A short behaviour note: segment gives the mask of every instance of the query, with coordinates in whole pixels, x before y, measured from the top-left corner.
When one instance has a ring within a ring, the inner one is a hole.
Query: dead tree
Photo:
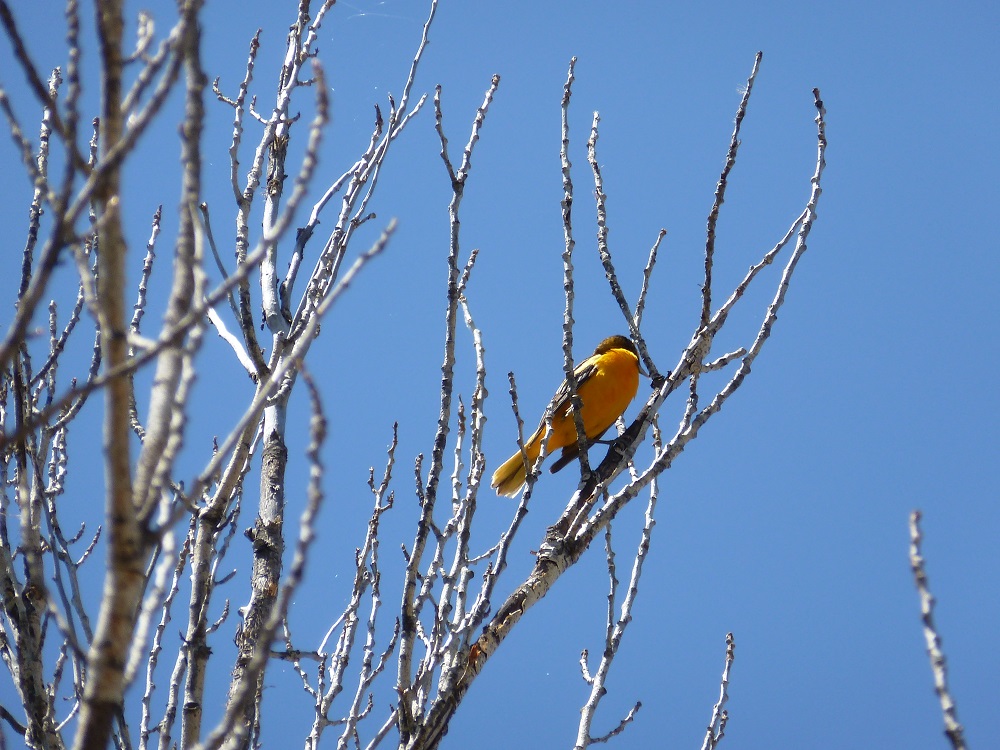
[[[714,288],[715,230],[761,56],[749,77],[707,224],[701,305],[689,344],[667,364],[647,345],[641,324],[663,230],[656,236],[641,275],[643,290],[633,305],[624,297],[608,241],[606,199],[597,151],[599,117],[594,116],[587,145],[596,201],[598,247],[611,290],[654,386],[635,419],[620,430],[596,466],[582,453],[579,486],[539,546],[533,571],[520,583],[502,577],[545,457],[534,466],[507,528],[485,549],[470,542],[483,475],[487,357],[467,293],[478,253],[463,255],[459,215],[473,154],[501,79],[490,81],[459,157],[449,148],[440,86],[432,100],[445,178],[452,185],[439,417],[427,461],[418,457],[414,476],[420,514],[400,567],[382,570],[380,521],[394,503],[395,437],[381,479],[371,475],[372,515],[356,553],[350,601],[319,644],[296,643],[289,605],[304,572],[325,492],[322,447],[327,439],[322,387],[309,376],[308,356],[324,315],[393,235],[392,222],[359,251],[357,235],[374,217],[370,204],[394,144],[427,101],[413,88],[438,4],[433,0],[400,94],[375,108],[370,138],[336,180],[321,185],[315,168],[331,105],[316,40],[335,2],[299,3],[267,112],[254,92],[260,35],[251,38],[243,80],[211,83],[203,62],[198,1],[182,0],[173,21],[139,16],[134,50],[128,53],[121,0],[99,1],[95,39],[83,39],[77,3],[68,3],[66,65],[43,74],[9,5],[0,0],[0,19],[42,116],[36,138],[1,91],[0,103],[32,188],[15,311],[0,344],[0,582],[4,600],[0,649],[20,702],[0,707],[0,719],[31,748],[248,747],[260,741],[264,672],[276,658],[290,662],[314,705],[312,725],[301,729],[306,747],[318,747],[329,729],[337,733],[337,746],[437,748],[469,687],[523,615],[603,535],[610,583],[606,640],[596,669],[584,654],[580,666],[590,689],[575,744],[580,749],[596,741],[591,729],[615,655],[627,628],[652,534],[659,478],[740,386],[766,343],[815,220],[826,147],[823,104],[816,90],[817,159],[803,211],[725,297]],[[142,156],[142,138],[156,118],[178,117],[181,170],[174,237],[161,235],[164,211],[157,210],[143,239],[127,229],[133,206],[122,186],[122,168]],[[253,384],[252,396],[191,473],[178,460],[185,445],[201,449],[209,441],[189,430],[191,397],[206,336],[214,330]],[[88,491],[104,501],[83,524],[70,523],[73,428],[87,414],[103,418],[103,484]],[[574,185],[569,156],[573,62],[562,97],[564,368],[573,373]],[[762,269],[780,260],[784,268],[753,338],[736,350],[712,357],[712,343]],[[205,111],[210,106],[227,108],[233,120],[228,162],[233,204],[209,207],[203,200]],[[246,600],[236,617],[225,604],[219,617],[220,586],[232,579],[220,567],[236,538],[241,511],[253,509],[250,564],[238,572]],[[647,513],[622,597],[610,524],[622,507],[642,494]],[[290,460],[288,401],[301,381],[312,406],[306,460]],[[98,57],[102,85],[98,116],[84,115],[80,55],[85,48]],[[296,523],[285,523],[288,472],[307,477],[307,499]],[[712,715],[706,747],[722,738],[733,642],[730,636],[720,699]],[[471,355],[476,373],[468,405],[456,396],[455,362]],[[205,693],[207,676],[221,670],[231,676],[222,707]],[[382,572],[403,577],[399,603],[382,601]],[[154,333],[145,326],[151,289],[167,302]],[[680,424],[668,430],[657,421],[667,402],[683,402]],[[380,683],[394,698],[392,710],[379,715],[371,698]],[[84,579],[104,576],[99,603],[84,599]],[[127,280],[140,244],[146,247],[137,288]],[[76,275],[68,298],[56,280],[61,265]],[[225,663],[212,645],[234,639],[236,657]],[[171,638],[169,625],[187,600],[181,638]],[[472,332],[472,352],[456,350],[460,325]],[[87,362],[67,354],[82,339],[90,341]],[[722,387],[705,390],[703,374],[724,372]],[[220,231],[218,217],[232,210],[236,232]],[[245,486],[249,470],[260,466],[259,491]],[[621,733],[639,710],[638,703],[608,735]],[[649,439],[653,459],[639,462],[636,449]],[[178,91],[184,103],[179,112],[165,104]],[[511,373],[510,395],[517,416],[517,390]]]

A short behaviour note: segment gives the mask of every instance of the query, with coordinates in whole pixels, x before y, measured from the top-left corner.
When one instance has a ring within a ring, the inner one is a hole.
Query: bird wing
[[[540,435],[545,433],[545,421],[548,414],[556,415],[567,411],[570,405],[571,394],[568,382],[564,379],[551,400],[540,421],[536,431]],[[593,354],[577,366],[574,370],[577,392],[582,386],[597,370],[596,363],[601,355]]]

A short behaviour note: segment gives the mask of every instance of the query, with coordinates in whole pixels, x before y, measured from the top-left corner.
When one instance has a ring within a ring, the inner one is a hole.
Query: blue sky
[[[649,247],[661,227],[667,229],[643,325],[659,369],[669,370],[694,329],[705,224],[742,88],[757,50],[765,52],[719,227],[717,299],[781,236],[805,203],[816,152],[811,89],[819,86],[828,111],[828,164],[817,223],[770,341],[746,383],[665,476],[639,600],[594,730],[609,730],[637,699],[644,705],[618,747],[699,746],[717,694],[727,631],[737,638],[725,748],[945,747],[907,559],[907,513],[923,509],[926,557],[953,690],[970,745],[990,745],[1000,655],[991,647],[1000,615],[996,454],[997,285],[995,104],[997,6],[986,3],[557,3],[462,3],[442,1],[415,90],[442,85],[446,128],[455,158],[493,73],[503,78],[477,148],[462,210],[463,254],[481,249],[468,296],[485,341],[490,372],[486,449],[490,471],[515,449],[505,373],[517,374],[522,412],[532,422],[561,378],[562,253],[559,105],[569,57],[578,56],[571,119],[574,162],[578,353],[624,328],[597,259],[591,181],[585,145],[594,109],[602,114],[600,149],[616,265],[628,298],[634,301]],[[349,565],[368,507],[367,466],[379,468],[394,420],[400,422],[395,512],[383,547],[387,568],[415,513],[411,467],[416,453],[430,453],[440,374],[449,188],[429,106],[409,127],[381,178],[370,237],[391,217],[399,217],[399,233],[332,312],[310,357],[332,425],[325,457],[332,473],[315,567],[292,612],[301,647],[313,646],[341,609],[347,576],[322,573]],[[607,584],[602,551],[596,547],[527,615],[478,680],[452,725],[445,747],[569,746],[586,692],[577,664],[581,649],[600,652]],[[322,29],[320,49],[332,92],[333,122],[321,153],[321,181],[337,177],[367,140],[374,104],[399,93],[426,13],[424,2],[340,2]],[[267,103],[291,11],[268,2],[208,3],[206,71],[230,92],[242,76],[248,39],[264,26],[256,92]],[[249,386],[221,341],[207,340],[185,467],[192,471],[213,434],[224,434],[243,403],[225,396]],[[136,277],[151,211],[176,204],[176,127],[168,122],[146,138],[146,166],[127,175]],[[531,567],[531,554],[575,484],[571,470],[543,477],[511,563],[509,587]],[[228,178],[229,112],[211,103],[205,184],[219,236],[232,226]],[[5,138],[0,155],[8,181],[0,216],[12,232],[6,257],[19,258],[28,190]],[[277,666],[267,700],[282,701],[275,738],[305,736],[309,710],[291,675]],[[772,273],[733,322],[732,342],[748,343],[778,276]],[[637,542],[642,509],[636,504],[615,525],[621,563]],[[481,496],[483,539],[505,525],[513,504]],[[2,78],[26,122],[33,111],[17,75],[4,63]],[[466,401],[472,386],[471,340],[463,331],[458,368]],[[56,65],[60,32],[33,42],[37,59]],[[359,383],[348,364],[357,352],[370,370]],[[396,603],[396,580],[385,583],[387,607]],[[247,598],[242,584],[229,584],[234,604]],[[142,5],[169,18],[171,2]],[[0,288],[9,301],[15,281],[8,275]]]

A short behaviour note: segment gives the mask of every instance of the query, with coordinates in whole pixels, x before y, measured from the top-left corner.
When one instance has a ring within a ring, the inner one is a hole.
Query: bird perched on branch
[[[617,335],[606,338],[598,345],[593,354],[574,369],[585,433],[589,444],[601,437],[625,411],[637,392],[639,372],[642,372],[636,347],[628,337]],[[569,387],[565,379],[551,401],[546,414],[552,413],[551,430],[547,446],[550,453],[562,448],[562,453],[551,468],[552,472],[558,471],[579,455],[578,436],[574,418]],[[520,450],[498,468],[492,476],[491,485],[502,496],[513,497],[526,481],[527,472],[537,459],[546,431],[546,421],[544,415],[537,428],[523,446],[527,461]]]

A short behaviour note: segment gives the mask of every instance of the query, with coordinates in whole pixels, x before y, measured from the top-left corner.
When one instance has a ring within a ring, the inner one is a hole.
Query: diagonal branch
[[[934,622],[933,613],[935,598],[930,591],[921,548],[923,536],[920,527],[921,511],[913,511],[910,515],[909,523],[910,537],[910,564],[920,599],[921,617],[928,655],[933,675],[935,690],[939,699],[945,727],[945,733],[954,750],[965,750],[964,730],[957,717],[957,706],[948,688],[946,659],[941,647],[941,639]]]

